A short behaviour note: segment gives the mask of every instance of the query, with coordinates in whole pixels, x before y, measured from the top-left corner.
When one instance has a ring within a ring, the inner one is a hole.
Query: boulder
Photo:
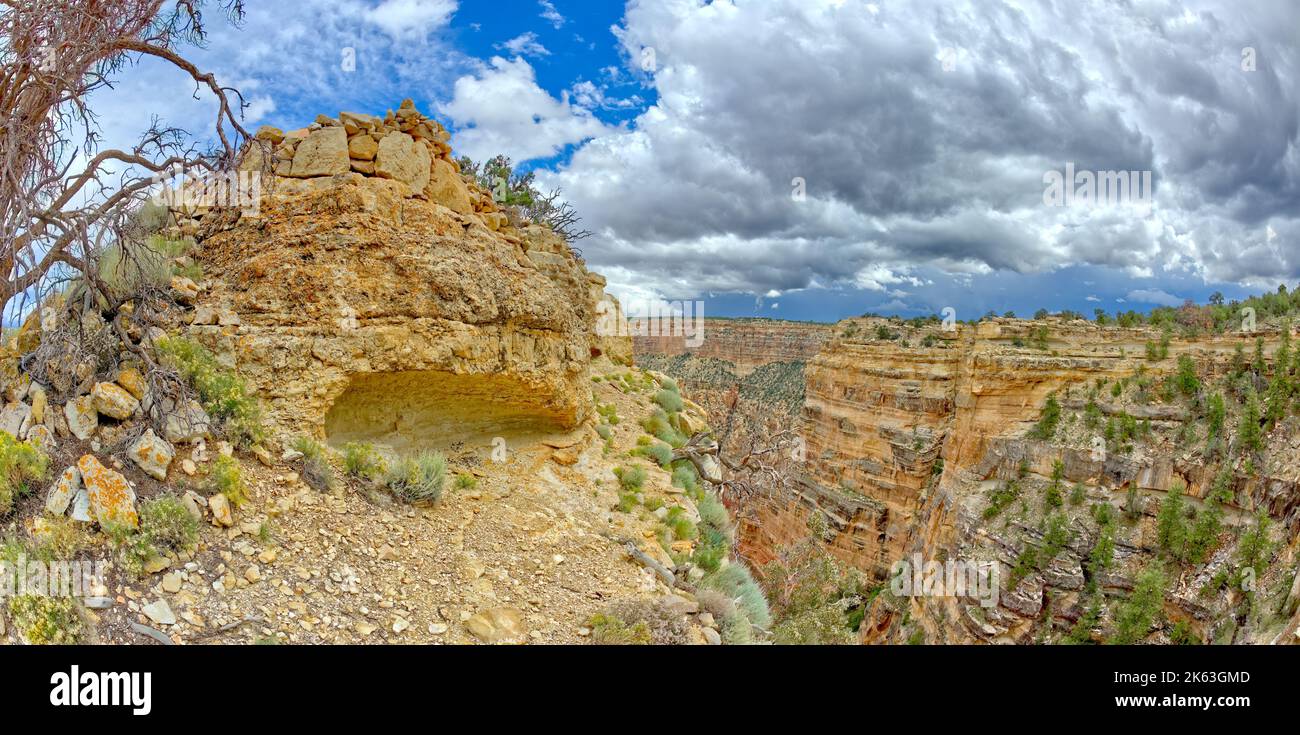
[[[87,492],[91,513],[101,527],[108,525],[126,525],[133,528],[138,526],[138,514],[136,508],[136,495],[125,477],[119,473],[106,467],[93,455],[88,454],[81,457],[76,464]]]
[[[255,134],[255,139],[267,141],[277,145],[284,141],[285,135],[283,131],[278,128],[268,125],[264,125],[259,128]]]
[[[349,141],[348,151],[351,158],[366,161],[373,161],[377,154],[379,146],[372,136],[365,134],[353,136]]]
[[[45,424],[34,424],[26,432],[24,438],[33,444],[39,446],[47,452],[57,447],[58,443],[55,438],[53,433]]]
[[[171,462],[175,454],[173,447],[167,442],[156,436],[150,428],[134,442],[129,450],[130,457],[143,471],[158,480],[165,480]]]
[[[95,409],[101,414],[121,421],[130,418],[138,409],[140,405],[139,400],[126,390],[117,384],[100,382],[94,385],[91,392]]]
[[[466,627],[474,636],[487,643],[522,640],[528,633],[522,612],[516,608],[498,607],[472,616],[465,623]]]
[[[350,168],[349,162],[347,132],[341,127],[326,127],[312,132],[297,146],[292,161],[289,176],[296,178],[306,178],[322,176],[331,176],[348,172]]]
[[[138,400],[143,399],[146,391],[147,385],[143,376],[137,368],[131,367],[120,371],[115,382]]]
[[[432,160],[432,168],[429,181],[423,192],[430,201],[440,204],[458,213],[468,215],[474,211],[468,188],[461,176],[456,172],[452,164],[440,158]]]
[[[80,473],[75,466],[69,466],[62,473],[56,482],[52,485],[47,495],[46,511],[56,516],[61,516],[66,513],[74,498],[81,489]]]
[[[41,424],[45,422],[46,410],[48,406],[48,397],[44,388],[37,384],[33,384],[29,390],[29,394],[31,409],[31,422],[37,424]]]
[[[144,410],[151,416],[161,421],[163,428],[163,439],[172,443],[185,443],[197,441],[209,435],[211,428],[211,420],[202,407],[197,401],[192,400],[178,408],[174,399],[168,399],[156,403],[147,397],[142,403]]]
[[[78,490],[73,498],[70,516],[72,520],[84,523],[90,523],[94,520],[92,516],[88,491],[83,484]]]
[[[154,624],[162,626],[168,626],[175,625],[178,620],[166,600],[160,599],[141,608],[141,610]]]
[[[413,192],[423,191],[429,182],[430,178],[431,157],[427,148],[405,133],[393,132],[384,137],[379,143],[376,158],[376,175],[382,178],[393,179],[407,184]]]
[[[234,525],[233,513],[230,502],[226,496],[222,494],[216,494],[207,499],[207,504],[212,514],[212,523],[216,526],[229,528]]]
[[[196,326],[217,324],[218,318],[218,313],[216,307],[209,305],[200,305],[195,309],[191,323]]]
[[[89,395],[84,395],[65,404],[64,411],[69,431],[78,439],[87,440],[91,438],[98,426],[98,412],[95,407],[93,396]]]
[[[170,288],[172,295],[179,303],[188,305],[193,303],[198,297],[200,288],[192,279],[182,276],[172,276],[170,283]]]
[[[373,131],[379,129],[382,125],[382,120],[375,116],[362,113],[340,112],[339,119],[345,127],[354,127],[361,131]]]
[[[24,403],[16,401],[10,401],[0,411],[0,431],[8,432],[13,438],[21,438],[23,425],[31,419],[31,407]]]

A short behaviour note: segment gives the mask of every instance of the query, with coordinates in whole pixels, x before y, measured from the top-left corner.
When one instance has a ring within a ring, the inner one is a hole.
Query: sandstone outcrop
[[[605,298],[602,278],[590,272],[561,238],[542,226],[515,227],[493,217],[495,206],[453,173],[445,131],[405,105],[385,119],[347,114],[319,129],[377,137],[375,177],[353,172],[301,181],[281,179],[263,196],[258,213],[214,224],[201,241],[203,262],[212,282],[197,304],[196,312],[231,313],[237,323],[211,324],[196,318],[187,331],[242,373],[267,404],[269,421],[285,435],[305,433],[337,443],[364,439],[397,449],[416,445],[439,446],[571,428],[583,421],[590,405],[585,372],[593,355],[631,352],[628,339],[610,340],[595,334],[596,306]],[[369,144],[351,146],[357,155],[369,155]],[[288,133],[280,147],[293,146],[296,136]]]

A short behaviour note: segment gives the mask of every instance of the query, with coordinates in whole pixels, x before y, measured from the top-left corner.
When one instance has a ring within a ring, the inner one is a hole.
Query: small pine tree
[[[1207,411],[1208,433],[1208,438],[1211,440],[1221,435],[1225,418],[1226,412],[1225,402],[1221,393],[1215,393],[1209,398]]]
[[[1162,569],[1154,563],[1138,575],[1134,589],[1128,600],[1121,604],[1115,614],[1116,632],[1110,643],[1128,645],[1136,643],[1145,638],[1160,615],[1163,605],[1166,578]]]
[[[1252,389],[1247,391],[1246,403],[1243,411],[1238,430],[1238,442],[1241,449],[1248,452],[1258,451],[1262,445],[1262,438],[1260,426],[1261,411],[1257,394]]]
[[[1183,559],[1188,532],[1185,516],[1184,484],[1176,482],[1168,491],[1160,506],[1157,516],[1157,524],[1158,542],[1161,549],[1176,559]]]
[[[1040,418],[1032,433],[1035,438],[1046,440],[1051,439],[1054,435],[1061,418],[1061,408],[1054,393],[1048,396]]]
[[[1185,396],[1194,396],[1200,391],[1200,381],[1198,377],[1195,363],[1189,355],[1180,355],[1177,362],[1177,372],[1174,379],[1174,384],[1177,390]]]

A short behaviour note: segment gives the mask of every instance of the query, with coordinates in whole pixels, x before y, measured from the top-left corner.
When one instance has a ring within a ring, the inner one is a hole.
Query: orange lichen
[[[106,467],[94,456],[87,454],[78,461],[77,466],[87,491],[96,520],[103,526],[112,524],[138,527],[138,516],[135,506],[135,494],[124,476]]]

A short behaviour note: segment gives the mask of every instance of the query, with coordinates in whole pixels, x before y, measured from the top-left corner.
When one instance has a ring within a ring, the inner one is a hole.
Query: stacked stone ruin
[[[382,118],[371,114],[341,112],[336,118],[321,114],[307,127],[286,132],[271,126],[262,126],[245,148],[239,168],[240,173],[261,173],[260,194],[292,195],[310,190],[342,176],[378,177],[402,183],[409,191],[406,196],[424,199],[444,206],[464,216],[479,218],[490,230],[499,231],[511,227],[511,221],[488,193],[462,175],[459,163],[451,156],[450,133],[437,121],[424,115],[407,98],[396,111],[389,110]],[[178,212],[178,223],[184,235],[194,234],[209,207],[197,206]]]

